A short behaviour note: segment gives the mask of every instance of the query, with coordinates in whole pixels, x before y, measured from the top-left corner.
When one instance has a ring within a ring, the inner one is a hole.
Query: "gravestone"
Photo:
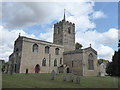
[[[12,64],[10,71],[10,75],[13,75],[13,66]]]
[[[70,81],[73,82],[74,80],[74,76],[72,76],[74,75],[70,76]]]
[[[66,76],[63,76],[63,81],[66,81]]]
[[[80,82],[80,76],[77,76],[76,79],[76,83],[79,84]]]
[[[56,74],[54,70],[52,70],[51,75],[51,79],[54,80],[56,76]]]

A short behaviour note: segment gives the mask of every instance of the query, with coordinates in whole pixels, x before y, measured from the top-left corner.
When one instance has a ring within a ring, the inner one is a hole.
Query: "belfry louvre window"
[[[32,48],[33,53],[34,52],[38,52],[38,45],[36,44],[34,44]]]
[[[88,57],[88,69],[90,70],[94,70],[94,59],[92,53],[90,53]]]
[[[46,66],[46,60],[45,57],[42,61],[42,66]]]
[[[49,48],[50,50],[49,46],[46,46],[45,49],[45,53],[49,54]]]
[[[57,60],[55,58],[54,62],[54,66],[57,66]]]
[[[60,32],[60,27],[58,27],[57,30],[57,34],[61,33]]]
[[[68,33],[71,34],[71,28],[69,26],[68,31]]]
[[[59,48],[56,48],[55,50],[55,54],[58,55],[59,55]]]

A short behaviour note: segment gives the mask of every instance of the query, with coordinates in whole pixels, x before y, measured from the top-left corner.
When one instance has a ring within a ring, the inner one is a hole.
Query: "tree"
[[[119,51],[115,51],[115,52],[112,59],[113,66],[112,69],[113,67],[114,76],[120,76],[120,71],[119,73],[120,66],[119,68],[120,62],[118,58],[118,57],[120,53]]]
[[[2,66],[2,71],[3,73],[6,69],[9,63],[7,62],[5,62]]]
[[[82,44],[81,44],[77,42],[75,45],[75,49],[78,50],[76,49],[81,49],[83,47]]]
[[[114,76],[119,76],[120,78],[120,66],[119,68],[120,64],[120,60],[118,58],[120,54],[120,51],[117,52],[116,50],[112,58],[112,62],[110,62],[107,66],[106,71],[109,75]]]
[[[104,59],[98,59],[98,64],[100,65],[102,63],[109,63],[109,61]]]
[[[107,65],[106,69],[106,73],[111,76],[113,76],[114,73],[113,70],[114,72],[113,67],[113,62],[109,62]]]

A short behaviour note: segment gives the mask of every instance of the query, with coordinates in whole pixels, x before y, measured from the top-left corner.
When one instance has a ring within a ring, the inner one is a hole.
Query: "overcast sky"
[[[66,8],[66,20],[70,21],[75,23],[76,35],[76,42],[78,42],[82,44],[84,48],[89,47],[90,42],[91,43],[93,48],[98,52],[98,58],[106,59],[110,61],[111,61],[112,55],[114,54],[114,50],[117,50],[118,32],[118,20],[118,3],[116,2],[78,2],[63,2],[65,3],[59,2],[44,2],[46,3],[41,2],[37,3],[29,2],[23,2],[25,3],[20,2],[12,3],[14,2],[9,3],[7,2],[1,4],[0,7],[2,10],[0,14],[0,19],[2,19],[2,22],[0,22],[0,54],[0,59],[3,59],[7,61],[9,56],[13,51],[14,46],[14,42],[17,38],[19,33],[21,33],[21,36],[25,36],[41,40],[43,40],[51,42],[53,41],[53,25],[57,22],[63,19],[64,8],[65,10]]]

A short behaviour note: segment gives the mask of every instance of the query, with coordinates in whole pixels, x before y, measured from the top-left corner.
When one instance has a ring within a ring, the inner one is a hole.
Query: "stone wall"
[[[23,38],[22,37],[18,37],[14,44],[14,48],[13,52],[9,57],[9,67],[8,65],[9,69],[8,67],[8,73],[19,73],[20,67],[21,58],[22,46],[22,40]]]
[[[60,21],[59,23],[54,24],[54,34],[53,43],[63,45],[64,47],[64,51],[68,51],[75,50],[75,24],[67,21],[62,20],[64,21]],[[68,28],[70,30],[70,34],[68,30]]]
[[[90,47],[89,48],[77,50],[65,52],[63,53],[64,57],[63,55],[64,59],[64,64],[68,65],[70,68],[70,73],[71,73],[83,76],[97,76],[99,72],[99,69],[97,61],[97,52],[93,49]],[[93,63],[94,66],[94,70],[89,70],[88,67],[88,57],[90,53],[92,53],[94,60],[93,58],[94,64]]]
[[[63,55],[64,61],[64,65],[65,63],[68,67],[69,65],[70,73],[81,75],[83,75],[83,70],[82,66],[83,68],[82,63],[83,58],[82,51],[83,50],[75,50],[73,51],[64,52],[63,54],[64,56]]]
[[[84,63],[83,67],[84,65],[83,70],[83,75],[86,76],[98,76],[99,70],[97,62],[97,52],[90,47],[90,48],[85,49],[83,52],[83,65]],[[91,52],[94,58],[93,62],[94,60],[94,70],[89,70],[88,67],[88,57]]]
[[[38,40],[34,40],[27,38],[23,38],[22,52],[21,63],[20,69],[20,73],[25,73],[25,72],[27,68],[29,73],[34,73],[35,71],[35,67],[38,63],[40,66],[40,73],[50,73],[53,69],[57,72],[58,72],[58,68],[60,65],[60,58],[64,59],[63,58],[63,54],[62,54],[64,51],[63,46],[59,45],[51,44],[53,43],[43,42]],[[32,49],[33,44],[35,44],[35,42],[38,46],[38,52],[33,52]],[[50,53],[48,54],[45,53],[45,46],[47,46],[47,44],[50,48]],[[59,55],[55,55],[55,48],[59,48]],[[42,66],[42,61],[45,57],[46,61],[46,66]],[[55,58],[57,61],[57,67],[54,67],[54,62]]]

